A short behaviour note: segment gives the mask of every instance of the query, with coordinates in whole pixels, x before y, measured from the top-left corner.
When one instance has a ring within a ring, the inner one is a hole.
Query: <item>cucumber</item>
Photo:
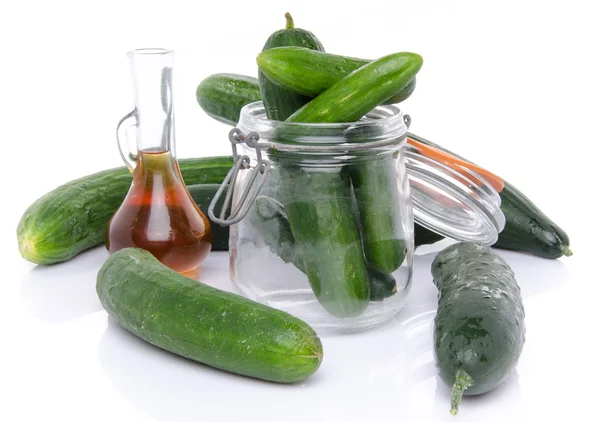
[[[402,232],[402,215],[399,209],[401,201],[397,196],[397,174],[395,169],[396,159],[393,155],[389,157],[376,157],[371,160],[351,166],[350,175],[358,205],[365,257],[370,266],[384,273],[390,273],[396,270],[404,260],[406,245]],[[288,120],[294,122],[312,122],[319,123],[352,122],[358,120],[386,99],[403,89],[416,75],[422,64],[422,57],[413,53],[396,53],[382,58],[365,65],[339,81],[312,101],[292,115]],[[295,223],[290,220],[293,228]]]
[[[498,240],[492,247],[526,252],[543,258],[554,259],[564,256],[571,256],[570,241],[566,232],[562,229],[547,216],[524,194],[511,184],[505,181],[503,190],[498,193],[501,199],[501,209],[505,215],[506,221],[504,230],[500,232]],[[408,137],[428,145],[433,146],[467,161],[469,161],[432,142],[409,132]],[[423,228],[424,232],[428,230]]]
[[[571,256],[570,241],[566,232],[557,225],[547,216],[524,194],[511,184],[505,181],[504,188],[499,194],[502,200],[501,207],[506,219],[505,229],[500,234],[498,240],[492,247],[526,252],[549,259],[554,259],[564,256]]]
[[[312,97],[316,97],[353,71],[371,62],[370,60],[347,57],[298,47],[279,47],[261,52],[256,59],[260,69],[270,80],[277,84],[300,94]],[[409,97],[416,87],[416,78],[412,78],[405,87],[384,102],[384,104],[400,103]]]
[[[367,307],[370,297],[370,287],[367,269],[363,254],[359,229],[356,223],[353,205],[350,178],[346,168],[338,167],[296,167],[287,163],[285,171],[281,171],[279,180],[280,192],[292,233],[304,263],[304,270],[315,295],[324,309],[333,315],[340,317],[350,317],[360,315]]]
[[[245,105],[262,99],[257,78],[243,75],[224,73],[220,73],[209,76],[198,85],[196,92],[196,97],[199,105],[207,114],[216,120],[229,125],[235,126],[239,120],[241,108]]]
[[[98,273],[96,289],[102,305],[118,324],[135,335],[156,346],[181,356],[233,373],[280,383],[291,383],[300,381],[311,375],[319,368],[323,354],[322,343],[310,326],[286,313],[252,301],[237,295],[213,288],[181,275],[162,264],[149,252],[136,248],[125,248],[110,256]]]
[[[415,247],[419,247],[417,246],[432,244],[444,239],[444,236],[434,232],[422,226],[415,222],[414,225],[414,235]]]
[[[273,198],[263,195],[259,195],[255,200],[255,205],[250,212],[248,217],[251,224],[260,234],[264,242],[272,252],[281,258],[284,262],[292,264],[301,271],[305,273],[304,262],[292,233],[283,205]],[[367,268],[370,287],[370,301],[381,301],[386,298],[393,296],[397,290],[397,286],[395,278],[390,274],[386,274],[372,268]]]
[[[368,266],[367,272],[368,270],[370,289],[370,301],[381,301],[396,294],[397,292],[397,284],[393,275],[384,273]]]
[[[405,258],[407,251],[405,236],[402,226],[403,217],[400,206],[403,200],[398,192],[397,169],[397,154],[383,154],[366,161],[351,166],[350,173],[359,213],[364,252],[368,265],[384,273],[391,273],[400,267]]]
[[[220,184],[198,184],[186,186],[193,200],[207,217],[208,215],[208,209],[211,202],[220,186]],[[212,251],[227,251],[229,248],[229,226],[222,226],[218,224],[211,224],[212,236]],[[225,197],[221,195],[215,209],[220,209],[222,208]]]
[[[432,264],[432,274],[439,293],[438,308],[434,326],[435,356],[439,374],[444,383],[452,387],[451,413],[456,415],[462,395],[475,395],[487,392],[497,387],[507,378],[517,363],[525,341],[524,311],[520,291],[513,272],[506,262],[487,246],[468,242],[463,242],[447,247],[437,255]]]
[[[124,200],[132,182],[132,175],[124,166],[99,172],[67,183],[44,195],[27,208],[19,222],[17,232],[19,250],[23,258],[37,264],[50,264],[67,261],[79,253],[104,242],[105,230],[109,221]],[[231,157],[211,157],[179,160],[179,165],[184,181],[188,184],[221,183],[231,167],[233,162]],[[213,244],[223,245],[225,240],[217,239],[217,234],[213,234]],[[206,211],[208,203],[198,204]]]
[[[310,101],[310,97],[299,95],[285,88],[279,86],[275,84],[266,77],[259,68],[258,77],[260,93],[264,103],[267,117],[272,120],[279,120],[283,121],[298,109]],[[277,31],[270,36],[263,47],[263,51],[276,47],[291,46],[297,46],[315,50],[324,50],[322,44],[311,32],[294,27],[294,23],[290,14],[286,12],[286,28],[282,30]]]
[[[396,93],[404,89],[420,70],[423,61],[421,56],[415,53],[403,52],[389,55],[366,64],[337,82],[317,97],[291,115],[287,120],[291,122],[326,123],[355,122]]]

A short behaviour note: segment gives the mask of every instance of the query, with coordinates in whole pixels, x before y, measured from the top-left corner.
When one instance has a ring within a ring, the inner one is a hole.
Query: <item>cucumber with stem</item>
[[[519,286],[510,267],[499,255],[486,246],[468,242],[462,242],[447,247],[437,255],[432,264],[431,271],[439,292],[438,307],[434,325],[434,351],[439,374],[443,382],[451,387],[451,414],[457,414],[462,395],[475,395],[485,393],[499,386],[510,374],[518,362],[525,340],[524,310]]]
[[[282,87],[274,83],[259,69],[258,75],[258,79],[260,91],[265,107],[268,119],[283,121],[298,109],[310,101],[310,97],[304,96]],[[324,50],[323,46],[316,36],[307,30],[295,28],[293,19],[289,13],[285,13],[286,25],[284,29],[276,31],[268,38],[263,47],[263,51],[278,47],[289,46],[298,46],[314,50]]]

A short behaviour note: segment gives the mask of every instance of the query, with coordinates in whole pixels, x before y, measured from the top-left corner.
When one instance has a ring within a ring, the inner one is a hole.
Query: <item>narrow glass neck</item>
[[[175,157],[172,81],[173,51],[161,49],[139,49],[128,52],[133,80],[135,101],[135,112],[137,119],[137,150],[143,152],[161,152],[170,151],[171,155]]]

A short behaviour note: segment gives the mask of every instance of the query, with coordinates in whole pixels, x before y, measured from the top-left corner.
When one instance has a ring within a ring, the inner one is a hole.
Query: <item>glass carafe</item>
[[[173,51],[161,49],[138,49],[128,53],[134,85],[135,108],[119,122],[117,129],[117,139],[122,158],[133,175],[133,182],[126,198],[109,223],[106,232],[106,247],[110,253],[126,247],[138,247],[148,250],[164,264],[181,273],[193,277],[197,276],[199,267],[211,249],[212,234],[209,221],[192,199],[183,181],[175,155],[172,78]],[[135,129],[137,148],[131,151],[128,135]]]

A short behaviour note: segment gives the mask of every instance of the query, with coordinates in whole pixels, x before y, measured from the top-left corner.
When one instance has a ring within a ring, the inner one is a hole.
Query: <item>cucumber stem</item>
[[[562,245],[561,244],[560,249],[564,256],[565,256],[569,257],[573,255],[573,253],[568,246]]]
[[[294,22],[292,17],[290,13],[288,12],[286,12],[285,16],[286,20],[286,24],[285,29],[293,29],[294,27]]]
[[[456,380],[452,388],[451,397],[451,407],[450,412],[454,417],[458,412],[458,408],[460,404],[462,397],[464,391],[469,387],[473,385],[473,380],[465,370],[459,369],[456,374]]]

